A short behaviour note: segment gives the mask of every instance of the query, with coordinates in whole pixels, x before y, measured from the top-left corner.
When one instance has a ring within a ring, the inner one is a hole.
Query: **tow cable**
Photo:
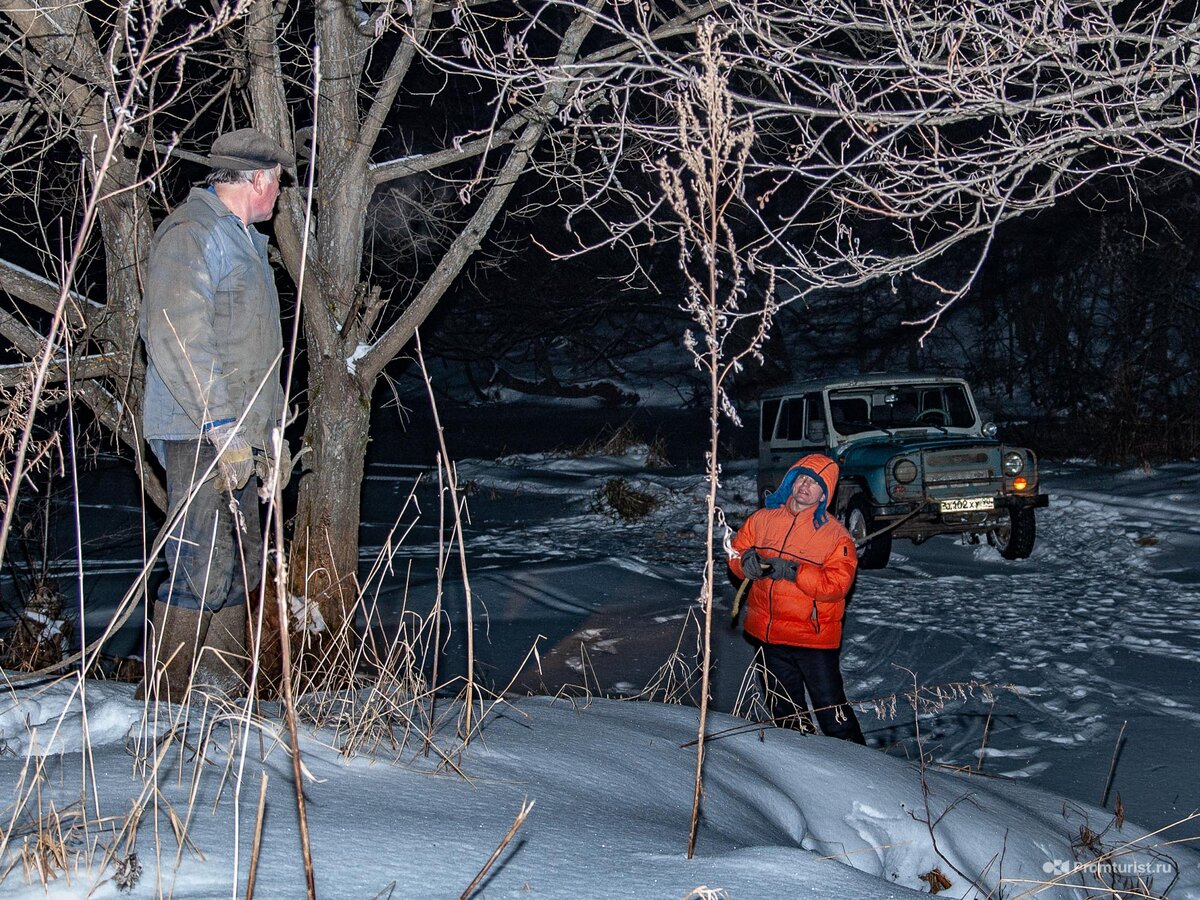
[[[905,522],[928,509],[929,503],[923,503],[909,513],[881,528],[855,541],[856,549],[860,549],[880,536],[894,529]]]

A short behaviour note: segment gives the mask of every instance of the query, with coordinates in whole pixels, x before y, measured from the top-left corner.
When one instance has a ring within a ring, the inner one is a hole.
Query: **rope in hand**
[[[752,580],[749,578],[744,578],[741,584],[736,591],[732,607],[730,627],[735,629],[743,600],[746,592]],[[764,572],[769,571],[771,567],[769,563],[763,563]]]

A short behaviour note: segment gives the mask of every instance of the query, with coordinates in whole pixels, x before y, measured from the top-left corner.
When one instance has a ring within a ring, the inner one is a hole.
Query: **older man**
[[[738,555],[729,561],[735,577],[751,579],[744,627],[748,639],[761,650],[767,674],[767,686],[775,722],[807,730],[811,727],[805,695],[809,697],[823,734],[862,744],[865,740],[854,712],[847,702],[839,663],[846,598],[855,580],[857,557],[854,542],[841,524],[827,513],[840,473],[835,461],[821,454],[811,454],[798,460],[789,470],[778,489],[766,497],[765,508],[751,514],[731,544]]]
[[[252,226],[272,218],[284,168],[294,168],[294,159],[274,140],[248,127],[219,136],[212,146],[206,187],[192,189],[186,201],[163,221],[152,242],[140,324],[148,359],[144,406],[144,434],[165,470],[170,514],[184,510],[165,545],[169,576],[158,591],[147,658],[145,687],[156,697],[182,703],[190,684],[235,697],[244,691],[246,597],[260,579],[262,532],[254,475],[255,455],[274,460],[272,430],[282,425],[285,404],[279,377],[282,343],[279,302],[267,253],[267,238]],[[284,482],[291,466],[283,441],[279,465]]]

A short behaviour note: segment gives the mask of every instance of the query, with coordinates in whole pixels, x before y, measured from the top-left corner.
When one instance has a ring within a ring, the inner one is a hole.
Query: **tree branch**
[[[475,157],[494,149],[502,148],[512,141],[519,131],[529,123],[533,115],[531,111],[523,110],[510,117],[488,134],[478,139],[436,152],[386,161],[369,166],[372,180],[375,186],[423,172],[430,171]]]
[[[431,0],[420,0],[412,14],[414,22],[391,60],[387,71],[365,116],[360,130],[358,150],[358,165],[369,165],[370,153],[376,142],[401,86],[416,54],[417,48],[426,38],[432,18],[434,6]]]
[[[486,232],[503,208],[519,177],[529,165],[534,148],[545,132],[554,113],[565,103],[572,88],[566,77],[549,84],[538,107],[538,114],[524,130],[512,152],[498,173],[491,188],[465,227],[444,255],[437,268],[411,303],[364,357],[361,366],[364,377],[374,381],[386,366],[402,349],[429,314],[480,245]],[[603,4],[603,0],[589,0],[587,7],[577,16],[565,33],[556,61],[558,67],[564,67],[577,56],[580,47],[594,25],[596,12]]]
[[[60,297],[60,287],[47,278],[36,274],[0,257],[0,290],[51,314],[56,311]],[[86,309],[93,314],[103,311],[105,307],[72,290],[68,295],[67,321],[72,328],[85,328],[87,317],[81,311]]]
[[[114,357],[105,353],[73,359],[70,368],[70,377],[74,380],[88,380],[103,377],[111,374],[114,367]],[[0,366],[0,386],[9,387],[29,380],[30,375],[36,367],[36,361]],[[65,382],[68,378],[66,367],[61,361],[56,361],[51,364],[45,379],[46,383]],[[0,333],[11,340],[8,323],[0,321]]]

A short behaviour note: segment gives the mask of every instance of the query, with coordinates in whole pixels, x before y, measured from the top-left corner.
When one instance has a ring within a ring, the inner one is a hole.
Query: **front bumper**
[[[941,513],[937,500],[929,499],[916,503],[900,503],[873,507],[873,517],[877,527],[893,522],[900,522],[893,530],[893,537],[922,539],[938,534],[984,534],[1006,523],[1006,512],[1012,510],[1046,508],[1049,504],[1049,496],[1045,494],[1030,495],[1003,495],[995,497],[994,509],[982,511]]]
[[[873,506],[872,513],[875,519],[880,520],[897,519],[913,513],[919,507],[922,514],[939,515],[938,499],[926,499],[918,503],[908,502]],[[1049,505],[1049,494],[1037,494],[1035,495],[1003,495],[995,497],[995,509],[1045,508]]]

